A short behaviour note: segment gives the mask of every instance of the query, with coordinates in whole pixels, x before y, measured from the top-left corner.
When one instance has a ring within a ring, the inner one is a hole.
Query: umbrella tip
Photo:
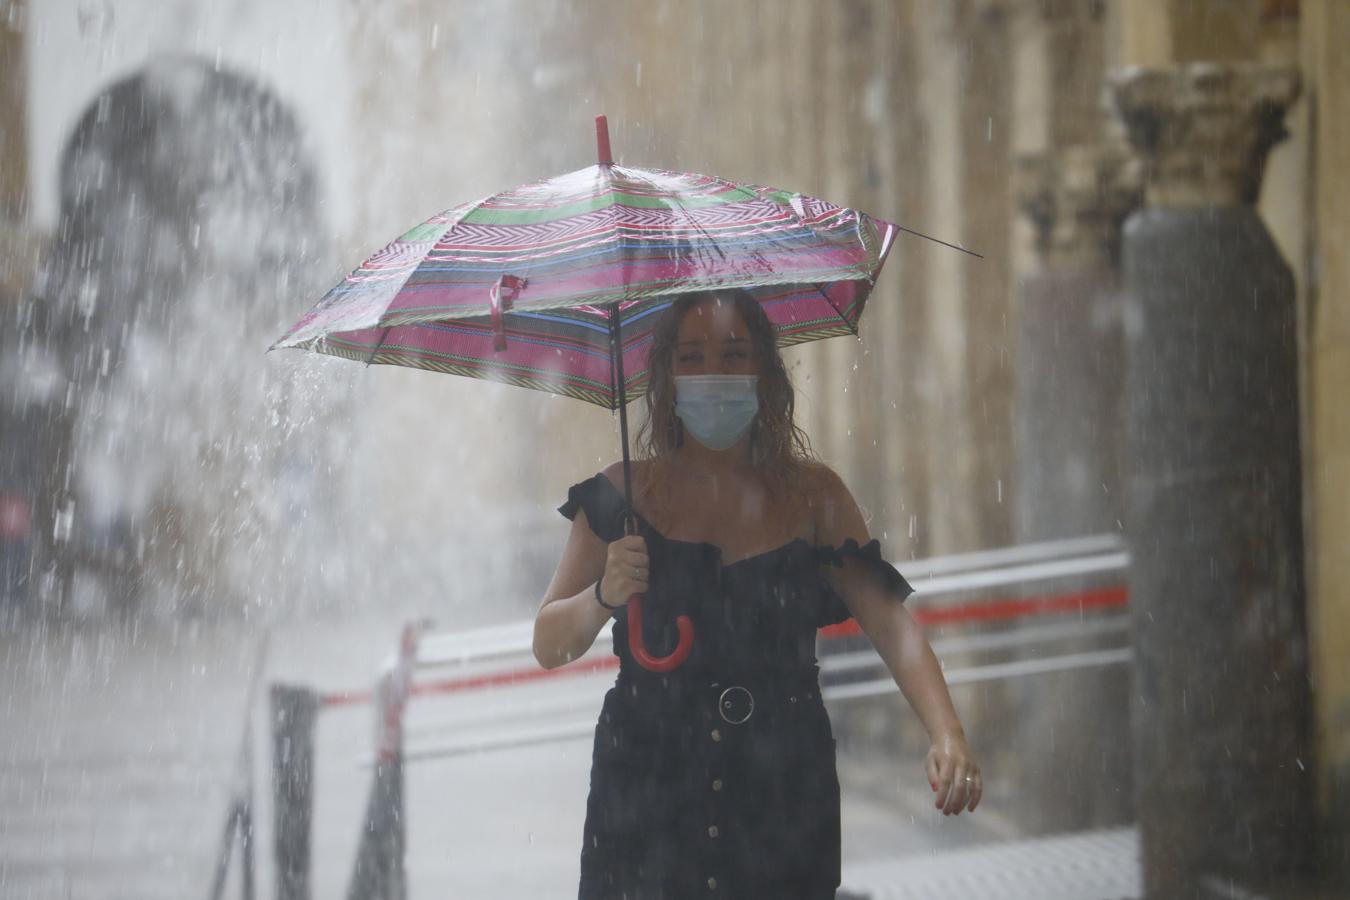
[[[597,115],[595,121],[598,162],[600,166],[609,166],[613,165],[606,115]]]

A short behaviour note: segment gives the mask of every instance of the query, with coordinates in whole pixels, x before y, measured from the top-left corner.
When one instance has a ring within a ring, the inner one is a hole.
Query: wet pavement
[[[0,739],[0,897],[17,899],[164,900],[207,896],[240,746],[249,674],[257,654],[257,633],[233,626],[144,630],[114,638],[105,633],[70,630],[35,641],[28,635],[9,636],[0,645],[5,729]],[[555,743],[411,761],[406,771],[409,896],[573,898],[589,765],[589,738],[584,736]],[[973,815],[946,819],[934,810],[919,759],[870,770],[847,755],[842,757],[845,886],[883,897],[953,896],[953,883],[940,873],[979,873],[982,848],[1015,848],[1013,818],[993,804]],[[315,781],[313,897],[344,897],[369,784],[374,712],[366,704],[326,710],[319,719]],[[397,619],[295,625],[274,632],[263,684],[284,680],[331,689],[364,688],[397,643]],[[272,896],[269,738],[260,702],[253,705],[259,895]],[[434,726],[435,714],[409,720],[410,739]],[[489,692],[466,700],[488,708],[514,701]],[[1097,848],[1128,848],[1129,837],[1117,835]],[[225,896],[239,897],[236,867]],[[1129,894],[1074,894],[1114,900]]]

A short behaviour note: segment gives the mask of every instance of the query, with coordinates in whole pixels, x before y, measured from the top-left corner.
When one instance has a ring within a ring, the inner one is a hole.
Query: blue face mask
[[[712,450],[725,450],[732,446],[748,431],[759,408],[756,386],[758,376],[738,375],[689,375],[675,376],[676,398],[676,414],[690,434],[701,444]]]

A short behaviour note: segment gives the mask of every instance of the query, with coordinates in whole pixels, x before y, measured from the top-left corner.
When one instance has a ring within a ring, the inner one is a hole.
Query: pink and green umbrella
[[[719,288],[745,288],[755,295],[778,330],[780,346],[855,332],[869,293],[898,229],[857,211],[778,189],[733,183],[705,175],[633,168],[611,163],[601,121],[601,164],[451,208],[405,233],[352,272],[272,346],[306,349],[370,363],[399,365],[492,380],[564,395],[615,409],[646,391],[646,353],[656,318],[676,294]],[[617,316],[622,357],[613,351],[612,327]]]
[[[859,318],[899,227],[864,214],[796,193],[703,175],[619,166],[612,161],[604,116],[597,118],[598,165],[449,209],[399,237],[334,287],[272,347],[298,348],[375,364],[399,365],[497,381],[568,396],[620,411],[625,480],[630,480],[626,401],[645,393],[648,379],[647,353],[657,318],[677,294],[716,289],[745,288],[763,305],[782,346],[856,332]],[[640,620],[640,607],[630,605],[630,627]]]

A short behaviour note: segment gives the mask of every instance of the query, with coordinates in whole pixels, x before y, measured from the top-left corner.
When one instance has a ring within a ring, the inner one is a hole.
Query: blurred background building
[[[1027,833],[1144,822],[1144,855],[1159,871],[1188,865],[1163,851],[1174,816],[1145,752],[1152,744],[1200,781],[1212,750],[1146,698],[1185,701],[1166,686],[1187,657],[1216,677],[1205,698],[1242,712],[1273,682],[1227,678],[1227,665],[1298,685],[1259,714],[1259,729],[1293,737],[1254,754],[1249,779],[1271,765],[1294,767],[1290,790],[1309,804],[1307,823],[1280,820],[1268,851],[1283,862],[1250,877],[1350,867],[1350,404],[1350,56],[1350,4],[1336,0],[658,0],[199,2],[195,0],[0,0],[0,587],[10,627],[41,621],[431,614],[461,626],[531,615],[565,533],[554,510],[568,487],[615,458],[617,422],[601,410],[508,387],[263,351],[321,292],[393,235],[462,200],[593,163],[591,117],[607,113],[619,162],[694,171],[799,190],[981,251],[978,261],[915,237],[901,238],[868,307],[860,339],[815,343],[788,352],[805,424],[819,454],[844,475],[891,559],[904,560],[1091,534],[1123,535],[1141,568],[1130,574],[1140,669],[1103,675],[1089,695],[1075,678],[984,686],[968,697],[968,729],[1006,737],[985,750]],[[1210,231],[1170,240],[1173,217],[1197,212],[1223,234],[1269,234],[1272,255],[1243,251],[1230,268],[1253,295],[1216,285],[1199,262]],[[1267,505],[1215,509],[1216,457],[1271,475]],[[1294,352],[1255,359],[1246,379],[1203,381],[1206,370],[1267,326]],[[1203,421],[1210,410],[1236,410],[1233,446],[1149,423]],[[859,744],[884,748],[915,735],[860,720]],[[1182,388],[1151,370],[1210,385],[1209,403],[1186,411]],[[1186,271],[1219,306],[1195,304],[1166,293]],[[1249,306],[1286,304],[1289,317],[1232,326]],[[1170,575],[1199,561],[1217,594]],[[1243,741],[1255,734],[1219,716],[1205,731]],[[1185,544],[1186,528],[1214,528],[1218,550]],[[1249,609],[1229,589],[1247,583],[1271,594]],[[1197,613],[1152,632],[1147,624],[1175,607]],[[1159,510],[1161,494],[1185,498],[1187,512]],[[1182,896],[1154,875],[1157,896]],[[1156,247],[1180,248],[1166,268]],[[1248,792],[1243,780],[1207,790]]]

